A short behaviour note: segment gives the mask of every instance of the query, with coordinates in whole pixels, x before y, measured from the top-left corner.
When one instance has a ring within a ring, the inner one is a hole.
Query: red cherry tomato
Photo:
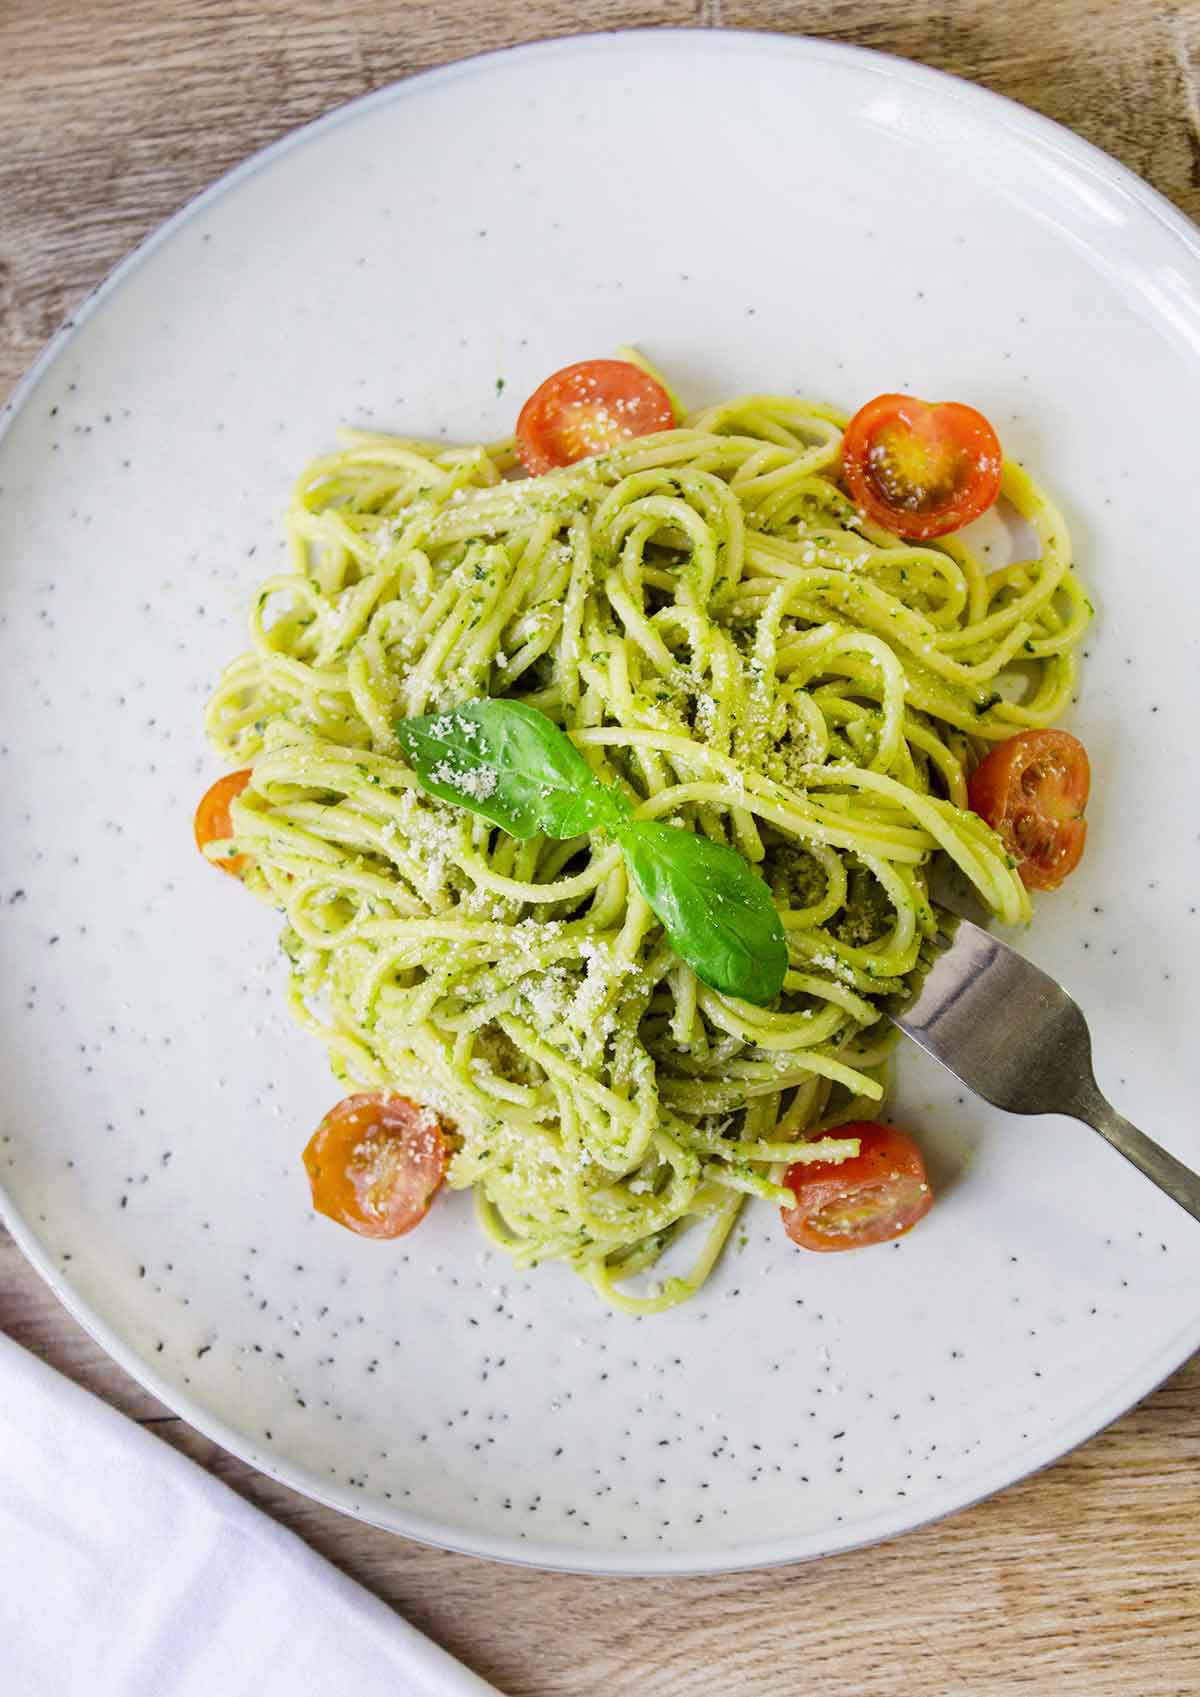
[[[227,839],[233,834],[230,816],[230,802],[247,787],[251,777],[251,770],[247,768],[227,774],[216,781],[202,797],[194,816],[194,835],[197,846],[202,852],[209,843]],[[239,876],[250,863],[250,856],[235,854],[209,862],[226,872]]]
[[[842,448],[842,479],[854,502],[877,524],[912,541],[930,539],[956,531],[977,518],[996,502],[1001,486],[1002,452],[996,433],[986,418],[972,407],[956,402],[929,404],[910,396],[886,393],[870,401],[856,413],[845,430]]]
[[[326,1115],[302,1153],[310,1182],[314,1208],[348,1229],[368,1237],[395,1238],[410,1231],[424,1218],[443,1179],[448,1148],[439,1117],[402,1096],[386,1092],[356,1094],[341,1101]]]
[[[1080,862],[1087,834],[1084,815],[1090,787],[1090,766],[1085,748],[1072,734],[1056,729],[1038,729],[1021,732],[992,748],[968,780],[969,807],[990,824],[1016,860],[1019,875],[1029,889],[1055,890]]]
[[[534,476],[610,449],[626,439],[671,429],[676,423],[673,406],[665,389],[650,375],[631,362],[609,359],[584,361],[559,370],[543,382],[522,407],[516,430],[516,451],[527,470]]]
[[[836,1136],[860,1139],[859,1155],[843,1162],[794,1163],[783,1181],[796,1197],[795,1207],[780,1209],[787,1235],[801,1247],[822,1252],[845,1250],[892,1240],[904,1234],[926,1214],[934,1201],[921,1155],[912,1139],[901,1130],[875,1122],[857,1122],[838,1127]]]

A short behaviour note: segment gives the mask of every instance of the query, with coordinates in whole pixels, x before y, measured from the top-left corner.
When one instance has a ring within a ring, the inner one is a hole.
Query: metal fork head
[[[913,1000],[891,1016],[900,1029],[983,1098],[1006,1111],[1022,1114],[1079,1114],[1091,1105],[1096,1094],[1088,1028],[1078,1005],[1052,978],[973,922],[946,914],[942,925],[948,942],[925,975]]]

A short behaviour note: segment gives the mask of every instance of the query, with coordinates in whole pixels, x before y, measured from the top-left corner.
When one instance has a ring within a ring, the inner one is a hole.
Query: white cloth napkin
[[[382,1603],[197,1466],[0,1335],[0,1691],[7,1697],[385,1697],[497,1697],[496,1693]]]

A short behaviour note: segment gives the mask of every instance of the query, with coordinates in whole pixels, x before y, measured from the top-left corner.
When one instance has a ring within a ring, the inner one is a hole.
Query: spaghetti
[[[247,887],[285,914],[293,1010],[351,1087],[401,1090],[457,1128],[449,1184],[474,1187],[482,1225],[522,1265],[565,1260],[621,1309],[649,1312],[684,1299],[708,1276],[747,1194],[786,1204],[784,1165],[854,1155],[858,1144],[831,1134],[881,1100],[887,1053],[881,1006],[911,984],[938,926],[927,878],[933,856],[945,855],[1002,922],[1028,918],[1028,895],[998,837],[967,805],[967,774],[986,746],[1054,718],[1072,694],[1075,646],[1089,616],[1062,517],[1024,471],[1006,462],[1002,493],[1037,535],[1038,557],[989,572],[960,537],[908,543],[867,521],[838,486],[843,416],[822,404],[751,394],[542,477],[516,481],[513,444],[459,448],[354,431],[302,475],[286,520],[291,568],[261,585],[250,620],[251,648],[224,672],[206,718],[215,746],[253,777],[230,805],[232,835],[211,852],[245,857]],[[399,747],[396,722],[486,697],[523,700],[563,726],[598,776],[622,789],[638,818],[681,823],[739,851],[767,881],[787,934],[788,970],[776,1004],[759,1007],[708,989],[676,955],[606,836],[519,841],[423,790]],[[690,1271],[630,1287],[689,1225],[704,1227]]]

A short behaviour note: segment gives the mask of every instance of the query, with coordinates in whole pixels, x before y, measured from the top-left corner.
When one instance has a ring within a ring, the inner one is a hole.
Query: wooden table
[[[1052,1469],[953,1519],[889,1545],[805,1567],[707,1580],[598,1580],[509,1569],[408,1544],[308,1502],[215,1448],[140,1389],[77,1328],[0,1231],[0,1327],[224,1478],[514,1697],[710,1693],[715,1678],[730,1696],[986,1697],[1020,1690],[1092,1697],[1195,1697],[1200,1685],[1200,1356],[1118,1424]],[[1200,0],[829,0],[458,0],[0,0],[0,399],[72,307],[131,245],[221,171],[287,130],[372,87],[472,52],[578,29],[654,24],[771,28],[847,40],[922,60],[1009,94],[1071,126],[1145,176],[1193,217],[1200,218]]]

